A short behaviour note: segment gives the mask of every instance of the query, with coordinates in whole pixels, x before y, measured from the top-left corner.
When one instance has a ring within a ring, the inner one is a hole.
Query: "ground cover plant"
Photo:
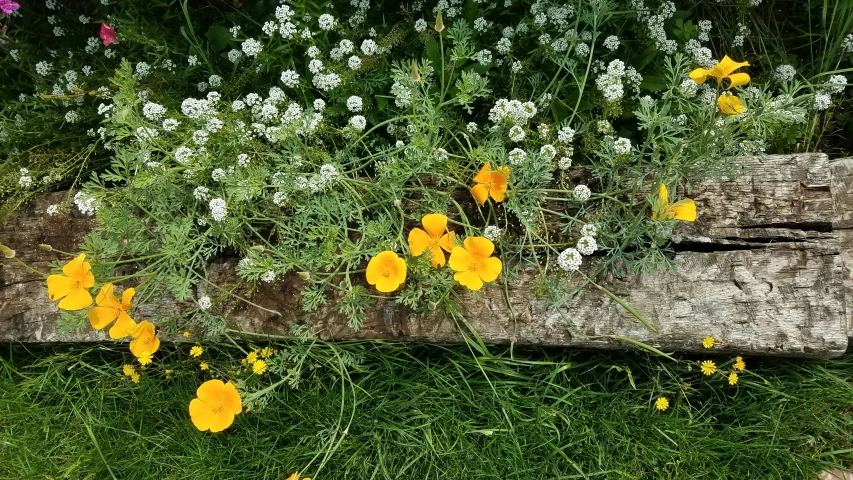
[[[46,2],[20,4],[0,0],[2,108],[0,115],[0,192],[4,197],[0,220],[39,191],[70,189],[66,201],[49,207],[47,214],[61,218],[73,208],[99,221],[76,252],[57,252],[55,268],[46,276],[46,295],[58,303],[64,328],[94,328],[128,341],[130,359],[117,377],[112,356],[85,371],[127,395],[139,388],[200,432],[239,431],[248,412],[281,411],[283,398],[300,398],[306,382],[316,381],[315,396],[343,387],[335,407],[351,413],[358,394],[389,387],[398,371],[370,386],[371,371],[411,362],[412,370],[431,371],[413,352],[449,353],[439,364],[442,382],[477,383],[508,423],[497,429],[477,424],[464,433],[483,436],[465,448],[487,448],[493,435],[507,433],[515,444],[513,465],[478,466],[477,475],[528,471],[556,477],[694,478],[698,471],[720,478],[769,474],[758,467],[810,474],[851,448],[839,438],[847,426],[831,425],[832,447],[781,455],[772,436],[765,454],[783,456],[763,465],[745,461],[713,473],[695,449],[662,434],[685,457],[676,465],[657,460],[621,468],[601,457],[621,443],[616,432],[584,464],[549,442],[531,444],[515,423],[551,424],[557,435],[574,421],[557,413],[556,404],[576,405],[599,391],[566,379],[559,401],[550,398],[550,386],[568,361],[508,360],[473,342],[466,361],[458,351],[435,347],[335,346],[316,343],[310,324],[293,330],[294,344],[260,345],[241,339],[219,307],[232,300],[261,307],[207,278],[207,265],[217,257],[240,257],[233,276],[248,284],[275,283],[290,275],[301,279],[302,309],[311,312],[332,301],[330,291],[344,292],[333,306],[357,331],[369,307],[390,298],[423,315],[464,321],[460,301],[486,288],[503,289],[527,270],[539,273],[536,291],[555,307],[571,305],[578,290],[594,285],[603,274],[671,268],[670,234],[677,224],[701,216],[689,194],[698,182],[737,174],[738,156],[800,151],[850,152],[843,139],[851,124],[845,92],[853,58],[853,6],[847,3],[773,2],[542,1],[332,2]],[[789,395],[771,388],[739,358],[680,360],[660,352],[662,359],[602,372],[590,359],[591,384],[614,386],[598,377],[625,373],[632,390],[608,392],[627,410],[643,416],[681,413],[680,420],[708,426],[724,415],[728,435],[743,435],[729,406],[691,405],[688,382],[718,382],[704,393],[719,400],[743,389],[759,415],[758,399]],[[365,479],[380,472],[341,460],[341,452],[355,448],[340,415],[295,426],[316,429],[326,444],[308,443],[296,462],[275,467],[273,479],[301,470]],[[377,441],[376,450],[346,455],[390,462],[380,474],[393,478],[408,468],[427,477],[443,470],[436,458],[424,459]],[[511,420],[508,410],[545,408],[513,393],[515,374],[533,396],[546,395],[548,423],[526,412]],[[551,471],[514,455],[527,450],[562,465]],[[136,314],[139,305],[176,305],[145,319]],[[189,340],[176,351],[160,342],[166,335]],[[849,389],[846,377],[820,372],[818,377]],[[639,388],[648,398],[642,407],[627,400]],[[32,378],[55,375],[47,360]],[[468,405],[466,421],[486,414]],[[366,395],[365,412],[376,411],[373,395]],[[640,389],[631,371],[648,372]],[[169,382],[188,395],[167,394]],[[666,419],[659,432],[679,431]],[[25,372],[25,365],[9,363],[10,371]],[[467,460],[449,478],[465,474]],[[707,338],[709,351],[723,339]],[[623,305],[650,329],[641,314]],[[257,422],[249,430],[265,436]],[[428,390],[401,394],[428,396]]]
[[[689,359],[674,363],[643,355],[576,351],[494,351],[490,356],[474,355],[466,348],[366,343],[344,344],[276,343],[274,349],[307,349],[315,369],[300,380],[298,388],[283,390],[262,409],[241,414],[227,433],[204,436],[186,420],[187,406],[200,381],[217,376],[198,367],[201,359],[217,369],[245,352],[226,345],[208,347],[199,360],[188,356],[189,344],[164,351],[159,365],[137,384],[122,373],[122,363],[130,361],[123,348],[4,349],[0,373],[0,476],[7,478],[179,478],[284,479],[296,471],[313,478],[360,479],[424,478],[665,479],[709,478],[814,479],[823,468],[850,464],[852,369],[850,356],[829,362],[746,358],[746,372],[736,386],[702,375]],[[665,411],[654,408],[661,395],[670,401]]]

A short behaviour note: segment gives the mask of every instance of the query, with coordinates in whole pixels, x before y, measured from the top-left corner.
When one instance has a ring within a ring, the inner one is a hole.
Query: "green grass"
[[[821,362],[747,358],[748,371],[733,388],[720,377],[703,378],[690,359],[677,363],[645,355],[556,350],[519,352],[475,360],[464,346],[450,348],[364,343],[341,346],[317,345],[318,358],[329,358],[295,389],[281,387],[260,412],[239,415],[234,425],[222,434],[199,433],[188,419],[187,404],[205,376],[186,361],[186,349],[157,357],[176,368],[171,380],[151,371],[138,386],[117,377],[127,354],[102,347],[64,350],[7,348],[0,353],[0,478],[78,478],[283,479],[298,468],[316,479],[565,479],[569,478],[730,479],[813,479],[824,466],[851,464],[853,448],[853,357]],[[364,359],[358,367],[344,368],[334,360],[343,349]],[[241,355],[225,347],[207,348],[212,364],[229,354]],[[658,413],[652,404],[661,393],[670,398],[671,409]]]

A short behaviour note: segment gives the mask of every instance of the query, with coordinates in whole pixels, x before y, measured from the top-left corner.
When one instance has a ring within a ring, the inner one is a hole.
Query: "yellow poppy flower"
[[[366,273],[367,282],[371,285],[375,285],[378,291],[386,293],[396,290],[406,279],[406,262],[394,252],[390,251],[384,251],[371,258],[367,266]]]
[[[230,383],[225,383],[220,380],[210,380],[203,383],[197,390],[197,397],[189,403],[189,412],[194,426],[201,431],[209,430],[214,433],[224,430],[232,424],[236,415],[242,412],[242,400],[234,385]]]
[[[58,308],[66,310],[79,310],[92,305],[92,295],[86,290],[93,286],[95,282],[90,263],[85,261],[85,254],[81,254],[63,266],[62,270],[65,275],[51,274],[47,279],[47,285],[49,297],[53,302],[62,299],[58,304]]]
[[[110,283],[103,285],[96,299],[97,306],[91,308],[88,312],[88,318],[93,328],[97,330],[101,330],[114,321],[117,322],[109,329],[109,336],[113,339],[120,339],[128,336],[137,328],[137,324],[126,312],[132,308],[132,298],[136,291],[132,288],[128,288],[123,292],[121,302],[114,294],[114,285]]]
[[[299,480],[299,477],[298,472],[296,472],[294,473],[285,480]],[[303,477],[302,480],[312,480],[308,477]]]
[[[456,272],[453,279],[472,290],[478,290],[482,288],[484,282],[490,282],[496,280],[502,269],[501,259],[490,257],[494,250],[494,244],[489,240],[483,237],[470,237],[465,239],[463,243],[464,247],[454,247],[450,255],[449,266]]]
[[[129,347],[132,354],[138,358],[145,356],[151,356],[159,349],[160,341],[155,334],[155,327],[151,322],[144,320],[138,324],[138,326],[132,333],[134,340],[131,341]]]
[[[652,217],[658,221],[673,218],[684,221],[695,221],[696,217],[696,209],[695,202],[691,199],[685,199],[671,205],[669,202],[668,191],[665,184],[660,185],[658,200],[654,206]]]
[[[500,167],[496,170],[492,170],[490,163],[486,163],[474,178],[475,186],[470,189],[471,193],[480,205],[484,205],[486,200],[490,196],[497,202],[503,202],[506,191],[508,187],[508,180],[511,170],[507,167]]]
[[[723,79],[730,79],[730,85],[726,88],[729,89],[738,86],[746,85],[750,80],[749,74],[743,73],[733,73],[736,69],[751,65],[747,62],[736,62],[726,56],[711,69],[697,68],[690,72],[689,76],[698,84],[703,84],[709,75],[715,77],[722,86]]]
[[[727,92],[719,96],[717,102],[721,112],[728,115],[734,115],[742,113],[745,109],[742,102],[739,97],[730,94]]]
[[[411,230],[408,237],[408,243],[412,256],[420,256],[424,251],[429,250],[432,257],[431,262],[434,267],[442,267],[445,263],[445,258],[444,251],[451,252],[453,247],[453,239],[455,235],[453,231],[446,233],[448,219],[445,215],[436,213],[425,215],[422,219],[422,224],[425,230],[416,227]]]

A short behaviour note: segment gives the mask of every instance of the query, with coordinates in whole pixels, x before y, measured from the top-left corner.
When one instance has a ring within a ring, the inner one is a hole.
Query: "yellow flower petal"
[[[502,263],[500,259],[491,257],[477,261],[477,275],[485,282],[490,282],[495,280],[499,275],[502,270]]]
[[[456,246],[452,249],[449,261],[450,268],[456,271],[467,271],[471,265],[473,265],[475,261],[469,252],[464,248]]]
[[[705,82],[710,71],[703,68],[697,68],[689,73],[689,77],[694,80],[694,82],[698,84],[702,84]]]
[[[668,190],[665,184],[661,184],[659,188],[659,195],[658,195],[663,205],[668,205],[669,203]]]
[[[476,261],[491,256],[495,249],[493,242],[483,237],[467,237],[463,243],[465,249]]]
[[[747,62],[736,62],[727,55],[712,69],[710,74],[722,81],[722,79],[731,75],[736,70],[742,67],[751,65]]]
[[[58,304],[58,308],[66,310],[79,310],[87,307],[91,305],[93,300],[89,292],[82,288],[77,288],[62,299]]]
[[[56,301],[63,297],[69,295],[72,291],[78,287],[78,282],[64,275],[58,275],[50,275],[47,279],[48,294],[51,301]]]
[[[118,311],[117,317],[118,317],[117,321],[109,331],[110,338],[115,339],[121,339],[131,335],[136,329],[137,325],[125,311]]]
[[[744,112],[744,107],[740,99],[736,96],[723,94],[718,99],[718,104],[720,109],[722,113],[730,115],[738,114]]]
[[[405,281],[406,275],[406,266],[405,261],[392,251],[383,251],[376,255],[369,261],[366,272],[366,275],[368,283],[376,286],[377,290],[386,293],[395,290],[399,285]]]
[[[748,84],[750,80],[750,76],[746,73],[736,73],[727,77],[731,82],[727,89],[731,89],[731,88]]]
[[[474,178],[473,181],[476,183],[488,183],[491,179],[491,174],[492,172],[490,163],[486,163]]]
[[[431,262],[432,266],[438,268],[444,266],[445,262],[445,256],[443,251],[437,244],[434,246],[429,248],[431,255]]]
[[[82,253],[70,261],[63,266],[62,270],[65,275],[76,280],[81,281],[86,272],[91,271],[91,266],[89,262],[85,262],[85,254]]]
[[[413,256],[420,256],[433,242],[433,240],[426,231],[416,227],[409,232],[408,243],[410,251]]]
[[[483,183],[479,183],[471,188],[470,192],[474,197],[477,202],[481,205],[484,205],[489,195],[489,187]]]
[[[464,270],[466,271],[459,271],[455,273],[453,278],[457,281],[462,285],[472,290],[479,290],[483,287],[483,282],[479,275],[474,271]]]
[[[686,199],[678,202],[670,207],[669,210],[670,214],[677,220],[688,221],[692,222],[696,220],[696,206],[694,200],[690,199]]]
[[[121,309],[121,304],[114,294],[114,284],[108,283],[102,286],[97,296],[95,301],[98,306],[114,309]]]
[[[122,293],[121,308],[126,311],[132,309],[132,299],[135,293],[135,288],[128,288]]]
[[[455,233],[456,232],[452,231],[446,234],[445,234],[439,239],[438,244],[442,249],[449,253],[453,250],[454,244]]]
[[[436,213],[425,215],[422,219],[422,223],[426,231],[432,239],[437,240],[446,232],[448,218],[442,214]]]
[[[117,318],[118,314],[118,311],[112,308],[107,307],[95,306],[90,309],[87,313],[92,328],[99,330],[104,328]]]

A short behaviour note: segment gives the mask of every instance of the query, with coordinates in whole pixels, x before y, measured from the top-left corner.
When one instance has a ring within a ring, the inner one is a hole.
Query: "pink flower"
[[[115,29],[107,25],[102,23],[100,31],[100,38],[102,39],[104,46],[108,46],[117,41]],[[1,2],[6,0],[0,0]]]
[[[20,8],[19,4],[10,0],[0,0],[0,9],[4,13],[8,15]]]

